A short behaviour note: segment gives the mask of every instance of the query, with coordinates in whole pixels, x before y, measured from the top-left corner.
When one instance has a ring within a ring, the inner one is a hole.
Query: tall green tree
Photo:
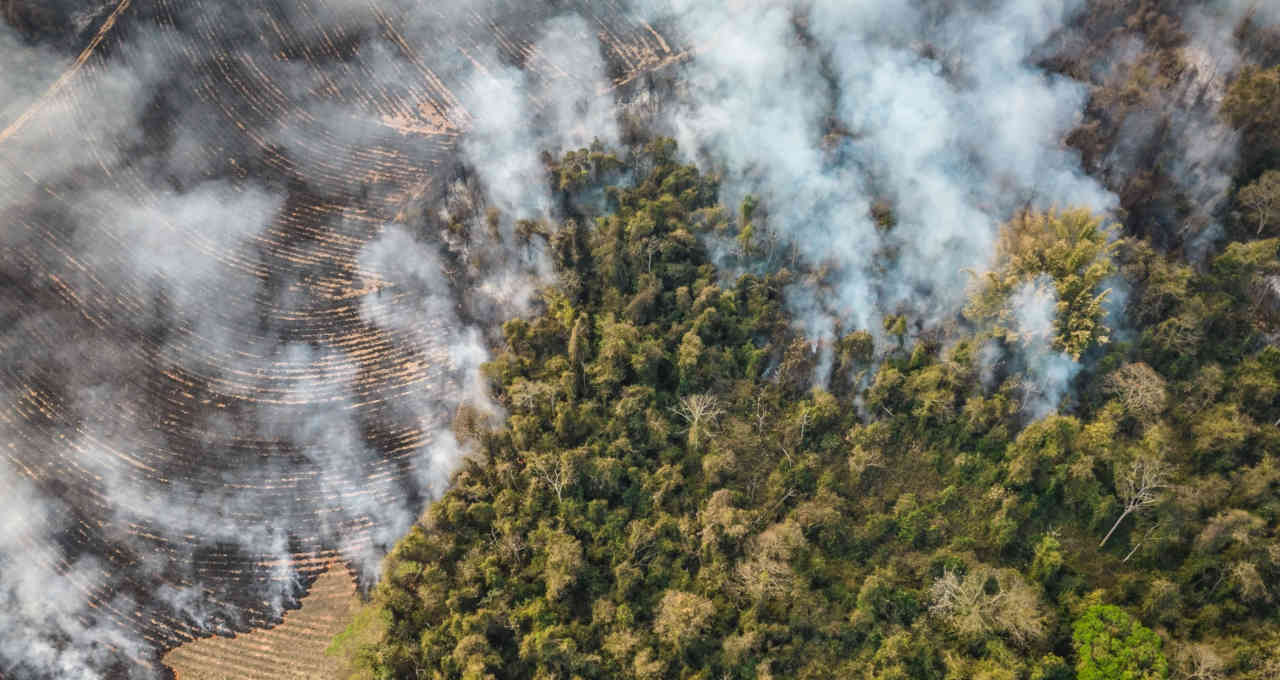
[[[1162,652],[1162,641],[1156,634],[1131,617],[1123,610],[1113,605],[1093,605],[1073,625],[1072,638],[1077,657],[1077,680],[1162,680],[1169,677],[1168,663]]]

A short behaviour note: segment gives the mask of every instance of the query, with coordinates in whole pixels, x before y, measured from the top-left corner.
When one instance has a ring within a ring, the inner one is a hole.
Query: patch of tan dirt
[[[274,627],[234,636],[198,639],[173,649],[163,657],[163,663],[173,670],[178,680],[327,680],[339,676],[341,661],[324,653],[334,636],[341,632],[359,604],[355,581],[344,565],[335,561],[313,584],[297,610],[287,612],[282,623]]]

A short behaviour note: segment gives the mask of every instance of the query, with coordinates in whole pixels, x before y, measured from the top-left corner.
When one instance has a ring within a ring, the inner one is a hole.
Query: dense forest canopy
[[[1199,269],[1120,231],[1104,216],[1077,209],[1019,214],[1002,228],[991,271],[974,275],[965,312],[931,333],[912,333],[913,319],[890,315],[880,333],[850,328],[829,345],[802,336],[784,301],[790,286],[811,284],[822,274],[752,266],[765,233],[754,198],[732,211],[717,203],[717,180],[677,161],[672,142],[659,139],[621,159],[593,147],[549,162],[553,183],[572,198],[606,185],[602,216],[528,228],[545,240],[557,273],[536,314],[505,323],[502,347],[485,369],[504,420],[473,406],[460,411],[453,428],[471,451],[448,491],[392,553],[368,606],[330,650],[349,656],[352,678],[1058,678],[1277,677],[1280,667],[1278,514],[1280,510],[1280,349],[1275,345],[1272,283],[1280,273],[1279,239],[1233,243]],[[1036,408],[1036,344],[1082,359],[1071,399],[1046,411]],[[1020,318],[1030,295],[1052,303],[1038,324]],[[1108,313],[1107,298],[1123,286],[1128,298],[1124,313]]]
[[[556,274],[530,316],[508,320],[485,372],[495,404],[462,408],[453,428],[469,452],[451,487],[389,557],[367,607],[332,647],[356,678],[850,678],[1117,679],[1280,677],[1280,460],[1280,118],[1280,40],[1256,6],[1235,27],[1232,58],[1242,61],[1224,83],[1198,31],[1195,8],[1145,2],[1090,2],[1074,28],[1088,40],[1063,46],[1043,66],[1092,85],[1083,118],[1065,141],[1120,202],[1115,211],[1023,208],[999,229],[988,268],[972,272],[961,313],[923,318],[927,305],[890,310],[871,329],[845,325],[812,337],[795,291],[829,291],[839,277],[788,236],[815,233],[778,222],[796,214],[750,194],[730,208],[716,168],[694,168],[663,138],[621,153],[598,145],[543,162],[569,216],[557,224],[525,222],[522,233],[548,251]],[[869,216],[891,245],[901,203],[874,200]],[[900,254],[891,246],[874,252],[875,267],[892,270]],[[834,122],[825,139],[833,150],[854,133]],[[1202,136],[1217,136],[1217,151],[1196,146]]]

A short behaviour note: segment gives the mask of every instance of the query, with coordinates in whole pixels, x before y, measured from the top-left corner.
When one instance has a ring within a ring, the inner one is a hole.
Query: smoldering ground
[[[538,154],[622,137],[617,111],[647,111],[656,130],[678,136],[683,153],[723,173],[723,199],[732,206],[748,192],[762,196],[769,225],[811,265],[830,267],[827,287],[791,291],[800,323],[817,339],[840,327],[879,330],[883,315],[907,312],[926,326],[953,318],[963,300],[965,268],[983,268],[998,226],[1019,208],[1082,204],[1104,212],[1116,202],[1061,141],[1086,105],[1085,85],[1038,68],[1034,55],[1081,11],[1080,2],[828,3],[561,5],[494,2],[427,8],[409,2],[191,6],[135,1],[103,48],[63,88],[43,96],[74,55],[3,28],[4,62],[27,65],[2,81],[5,120],[37,105],[36,115],[0,145],[2,375],[5,517],[0,536],[0,617],[10,634],[0,648],[0,673],[25,677],[153,676],[157,651],[196,635],[268,624],[294,603],[320,562],[337,555],[370,581],[384,552],[443,486],[460,453],[447,428],[459,400],[485,398],[476,370],[498,321],[530,310],[549,269],[541,252],[515,238],[515,220],[559,217]],[[1037,381],[1035,414],[1055,409],[1068,388],[1073,361],[1046,350],[1024,361]],[[678,86],[659,102],[637,74],[656,64]],[[1053,296],[1027,295],[1026,323],[1043,325]],[[886,232],[870,216],[873,202],[890,204],[898,224]],[[450,220],[469,222],[468,240],[447,234]]]

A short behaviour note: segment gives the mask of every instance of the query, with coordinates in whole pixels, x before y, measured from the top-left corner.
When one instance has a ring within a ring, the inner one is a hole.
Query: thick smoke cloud
[[[60,58],[54,52],[25,45],[16,31],[5,25],[0,27],[0,53],[11,59],[6,62],[6,67],[0,74],[0,91],[6,95],[0,106],[0,119],[6,126],[21,115],[52,85],[69,64],[70,59]]]
[[[122,650],[141,653],[139,641],[110,621],[86,614],[83,601],[87,593],[103,586],[101,566],[89,558],[59,569],[63,557],[48,541],[49,536],[66,528],[65,508],[25,482],[6,460],[0,460],[0,480],[4,481],[5,500],[0,517],[0,593],[0,628],[8,632],[0,639],[0,654],[6,673],[26,673],[79,680],[99,677],[95,670],[104,667]],[[132,607],[125,597],[110,603],[110,607],[127,611]]]
[[[1044,72],[1032,63],[1031,54],[1080,9],[1082,2],[1012,2],[941,4],[931,3],[761,3],[744,6],[680,1],[648,8],[646,17],[675,23],[689,36],[708,36],[688,72],[688,97],[673,118],[682,147],[727,168],[726,197],[732,200],[751,192],[762,196],[770,226],[796,247],[806,262],[831,268],[831,291],[797,290],[790,295],[809,333],[829,339],[836,325],[880,331],[884,315],[906,312],[929,328],[953,318],[963,303],[968,271],[985,269],[999,225],[1020,209],[1075,205],[1106,211],[1116,199],[1087,175],[1062,139],[1077,121],[1087,95],[1085,85]],[[888,232],[876,224],[871,207],[879,201],[891,207],[897,224]],[[1028,360],[1033,370],[1048,363]],[[1054,364],[1052,379],[1064,377]]]

